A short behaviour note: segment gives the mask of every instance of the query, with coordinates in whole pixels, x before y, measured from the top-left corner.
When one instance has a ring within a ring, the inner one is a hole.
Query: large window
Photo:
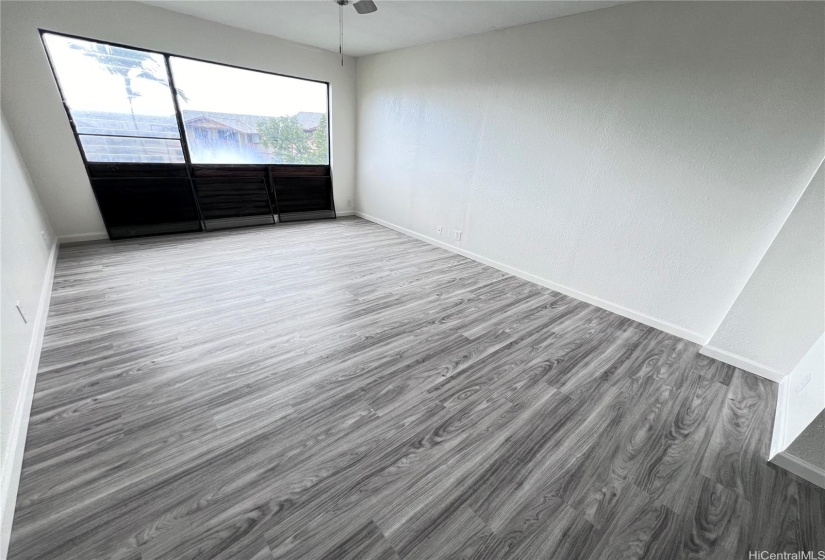
[[[328,87],[326,83],[243,69],[130,47],[43,32],[43,41],[85,165],[90,184],[110,239],[336,217],[329,151]]]
[[[327,85],[322,83],[251,71],[183,58],[171,57],[171,65],[193,163],[256,163],[279,164],[328,164]]]
[[[328,88],[326,83],[304,80],[57,35],[45,32],[43,37],[63,96],[70,113],[87,162],[159,163],[185,163],[187,147],[190,162],[194,164],[268,164],[329,165]],[[177,110],[184,130],[179,130]]]

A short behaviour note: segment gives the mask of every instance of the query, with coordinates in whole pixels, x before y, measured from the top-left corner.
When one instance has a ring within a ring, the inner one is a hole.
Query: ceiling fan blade
[[[377,9],[377,7],[373,1],[374,0],[359,0],[353,4],[356,10],[360,14],[366,14],[375,12]]]

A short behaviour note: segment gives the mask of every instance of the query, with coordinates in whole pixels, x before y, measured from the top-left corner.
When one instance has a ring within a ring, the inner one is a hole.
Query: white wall
[[[38,28],[258,69],[330,82],[331,100],[332,157],[336,209],[346,211],[346,201],[354,198],[355,90],[355,60],[348,57],[343,68],[336,54],[200,19],[152,6],[130,2],[96,2],[74,1],[37,2],[3,1],[0,38],[2,62],[2,106],[45,207],[58,235],[65,236],[105,232],[104,227],[39,37]]]
[[[788,389],[788,407],[784,425],[784,440],[787,445],[799,436],[802,432],[825,407],[825,335],[821,335],[790,374],[787,379]]]
[[[771,460],[776,464],[820,486],[825,488],[825,467],[821,464],[813,464],[804,458],[797,457],[793,450],[785,451],[816,418],[825,408],[825,333],[812,346],[792,372],[779,383],[777,406],[773,435],[771,443]],[[812,437],[797,443],[805,449],[805,444],[817,446],[822,438]],[[822,449],[808,448],[806,456],[821,457]]]
[[[777,379],[789,374],[825,330],[825,164],[819,169],[768,250],[708,344],[708,354],[738,365],[736,357],[746,357],[756,370],[772,371]]]
[[[358,59],[358,123],[357,210],[413,234],[432,237],[554,287],[703,344],[710,338],[779,230],[825,154],[823,91],[825,87],[825,3],[675,2],[642,2]],[[452,229],[462,230],[461,242],[452,241]]]
[[[45,318],[47,313],[56,248],[55,237],[12,137],[9,133],[3,114],[0,142],[0,333],[0,472],[0,558],[4,558],[8,543],[29,413]],[[18,300],[28,322],[24,322],[15,306]]]

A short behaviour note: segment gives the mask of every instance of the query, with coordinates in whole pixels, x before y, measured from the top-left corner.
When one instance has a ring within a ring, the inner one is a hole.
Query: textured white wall
[[[640,2],[559,19],[358,59],[358,156],[356,206],[361,212],[607,302],[629,314],[702,343],[709,338],[759,262],[825,154],[824,95],[825,3],[747,3]],[[452,229],[462,230],[461,242],[452,241]],[[445,226],[439,238],[435,226]]]
[[[822,334],[793,369],[779,384],[777,407],[771,449],[772,456],[786,449],[825,408],[825,334]]]
[[[152,6],[130,2],[55,1],[51,2],[3,1],[0,38],[2,63],[2,106],[40,196],[58,235],[65,236],[101,232],[105,230],[39,37],[38,28],[263,70],[330,82],[331,96],[332,157],[336,209],[346,210],[346,201],[354,197],[355,89],[355,60],[349,57],[343,68],[336,54],[200,19]]]
[[[743,357],[775,371],[781,376],[790,373],[825,330],[825,164],[818,170],[800,199],[708,344],[712,349]]]
[[[0,532],[0,557],[4,557],[11,526],[11,513],[17,486],[23,442],[17,439],[26,433],[18,433],[16,421],[28,417],[33,379],[27,377],[27,367],[37,350],[35,342],[38,310],[46,313],[47,309],[39,310],[54,241],[54,234],[31,183],[29,176],[8,129],[3,114],[0,142],[0,269],[0,396],[0,505],[2,517]],[[19,299],[28,323],[23,321],[14,305]]]

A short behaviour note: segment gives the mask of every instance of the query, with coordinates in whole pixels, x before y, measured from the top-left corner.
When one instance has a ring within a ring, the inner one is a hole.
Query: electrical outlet
[[[353,200],[349,199],[347,201],[347,208],[351,208],[352,206],[352,201]]]
[[[463,233],[459,230],[454,230],[454,240],[456,241],[460,241],[461,239],[461,233]]]
[[[436,229],[438,234],[441,235],[442,233],[442,226],[440,225],[438,225]]]

